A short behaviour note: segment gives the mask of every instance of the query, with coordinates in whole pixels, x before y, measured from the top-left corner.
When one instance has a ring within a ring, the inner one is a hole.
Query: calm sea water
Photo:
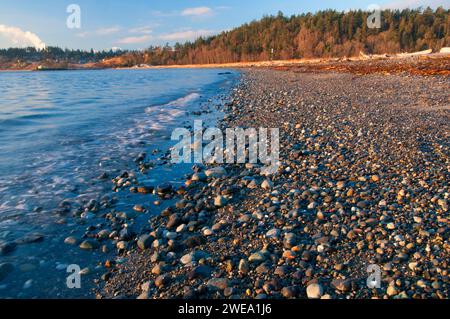
[[[73,199],[81,202],[111,194],[111,183],[97,178],[102,173],[121,172],[135,165],[133,161],[138,153],[167,148],[170,144],[170,134],[173,128],[191,124],[194,117],[191,112],[215,107],[217,95],[226,94],[238,77],[238,73],[212,69],[196,70],[179,69],[175,70],[118,70],[0,73],[0,243],[11,242],[33,233],[44,234],[44,242],[20,245],[11,253],[0,256],[0,263],[10,263],[15,268],[0,283],[0,297],[82,297],[93,296],[89,293],[91,285],[87,282],[82,289],[66,289],[66,265],[76,263],[93,268],[102,260],[98,253],[86,252],[64,246],[63,241],[69,234],[82,234],[86,226],[71,218],[57,213],[57,207],[63,200]],[[177,169],[177,174],[168,169],[158,169],[152,175],[152,184],[167,181],[176,182],[182,172]],[[121,208],[126,209],[140,198],[119,197]],[[221,115],[217,112],[207,112],[210,120]]]

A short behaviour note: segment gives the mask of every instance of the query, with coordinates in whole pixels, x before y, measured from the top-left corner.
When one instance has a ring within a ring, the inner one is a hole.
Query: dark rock
[[[297,295],[298,291],[297,287],[293,286],[288,286],[290,287],[286,287],[282,288],[281,293],[285,298],[295,298]]]
[[[190,280],[199,278],[201,279],[205,279],[211,277],[212,271],[211,267],[204,265],[200,265],[191,270],[188,274],[188,277]]]
[[[16,248],[17,244],[13,242],[0,242],[0,256],[3,255],[5,255],[11,253]]]
[[[108,282],[111,277],[111,273],[109,272],[106,273],[101,276],[101,279],[106,282],[107,280]]]
[[[203,238],[199,236],[190,236],[192,237],[188,237],[184,242],[184,245],[189,248],[193,248],[198,246],[204,243],[204,238]]]
[[[341,292],[348,292],[351,288],[351,280],[347,279],[334,279],[333,281],[332,279],[331,285],[337,290]]]
[[[176,227],[181,224],[181,220],[179,215],[177,214],[171,214],[166,225],[167,229],[172,229]]]
[[[270,264],[267,262],[265,262],[261,264],[255,269],[257,274],[265,274],[269,272],[270,272],[271,268]]]
[[[165,184],[158,185],[157,188],[157,193],[162,195],[170,193],[172,190],[172,185],[168,183],[163,183]]]
[[[16,240],[15,243],[19,245],[22,244],[26,244],[40,242],[44,240],[44,235],[37,233],[33,233],[25,236]]]
[[[169,282],[170,281],[168,276],[166,275],[159,275],[155,280],[155,286],[158,288],[160,288],[168,284]]]
[[[128,241],[134,238],[134,233],[127,227],[126,227],[122,229],[119,234],[119,240],[124,241]]]
[[[191,287],[185,286],[184,288],[183,295],[183,299],[191,300],[192,299],[196,299],[197,297],[197,292]]]
[[[225,278],[213,278],[208,281],[207,286],[210,287],[220,290],[223,290],[229,286],[229,280]]]
[[[137,187],[137,192],[143,194],[150,194],[154,191],[154,187],[152,186],[141,186]]]
[[[153,241],[153,237],[149,235],[145,234],[140,236],[137,242],[138,247],[142,250],[144,250],[150,248]]]

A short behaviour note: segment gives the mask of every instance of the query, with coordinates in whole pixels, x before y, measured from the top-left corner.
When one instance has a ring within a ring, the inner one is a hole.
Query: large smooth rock
[[[150,248],[153,242],[153,237],[149,235],[145,234],[140,236],[137,242],[138,247],[142,250],[144,250]]]
[[[313,284],[308,285],[306,290],[308,298],[311,299],[318,299],[322,297],[323,293],[323,289],[321,285],[316,283],[311,283]]]
[[[218,166],[220,167],[216,167],[206,170],[205,172],[206,177],[219,178],[223,177],[227,175],[225,168]]]

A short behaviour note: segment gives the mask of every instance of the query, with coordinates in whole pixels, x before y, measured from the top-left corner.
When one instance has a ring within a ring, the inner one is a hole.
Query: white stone
[[[280,230],[275,228],[270,230],[266,233],[266,238],[278,238],[280,234]]]
[[[175,232],[167,232],[166,234],[166,238],[170,240],[173,240],[177,238],[178,234]]]
[[[216,197],[214,201],[214,205],[217,207],[224,207],[222,206],[226,205],[227,201],[224,197],[219,195],[219,196]]]
[[[216,167],[206,170],[205,173],[207,177],[218,178],[222,177],[226,175],[228,175],[227,174],[226,170],[222,167],[218,166],[220,167]]]
[[[186,224],[182,224],[180,225],[176,228],[176,232],[179,233],[181,233],[185,231],[187,227],[187,225]]]
[[[308,286],[306,290],[307,294],[307,295],[309,299],[318,299],[322,297],[323,293],[323,289],[321,285],[319,284],[314,283],[309,285]]]
[[[181,263],[185,265],[191,263],[193,260],[193,254],[191,253],[192,254],[187,254],[181,257],[181,260],[180,258]]]
[[[210,228],[206,228],[203,232],[204,236],[210,236],[214,234],[214,233]]]
[[[388,228],[386,229],[393,230],[395,229],[395,224],[393,223],[388,223],[386,227]]]
[[[263,181],[261,185],[261,189],[262,188],[266,190],[268,190],[272,188],[273,187],[273,183],[269,180],[268,181],[267,179]]]

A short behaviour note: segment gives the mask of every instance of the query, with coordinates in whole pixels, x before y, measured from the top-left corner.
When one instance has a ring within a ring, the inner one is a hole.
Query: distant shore
[[[112,65],[91,64],[75,65],[71,65],[65,70],[99,70],[103,69],[126,70],[170,69],[213,68],[270,68],[281,69],[302,68],[303,71],[309,71],[313,72],[322,71],[328,71],[358,73],[364,74],[367,73],[394,73],[409,72],[414,74],[427,75],[450,75],[450,54],[446,53],[422,53],[418,54],[409,54],[375,55],[369,56],[363,54],[357,57],[341,58],[325,58],[281,60],[250,62],[222,63],[216,64],[163,65],[146,65],[127,67],[116,67]],[[0,72],[35,71],[43,72],[52,71],[51,69],[41,71],[33,69],[0,69]]]
[[[358,57],[342,58],[290,59],[292,60],[281,60],[254,62],[246,62],[211,64],[177,65],[154,66],[138,67],[116,68],[117,69],[150,69],[195,68],[270,68],[282,70],[293,69],[300,69],[311,72],[324,71],[345,72],[366,74],[369,73],[384,73],[386,74],[406,72],[423,75],[450,75],[450,54],[434,53],[424,53],[420,54],[373,55],[373,56],[362,55]]]

